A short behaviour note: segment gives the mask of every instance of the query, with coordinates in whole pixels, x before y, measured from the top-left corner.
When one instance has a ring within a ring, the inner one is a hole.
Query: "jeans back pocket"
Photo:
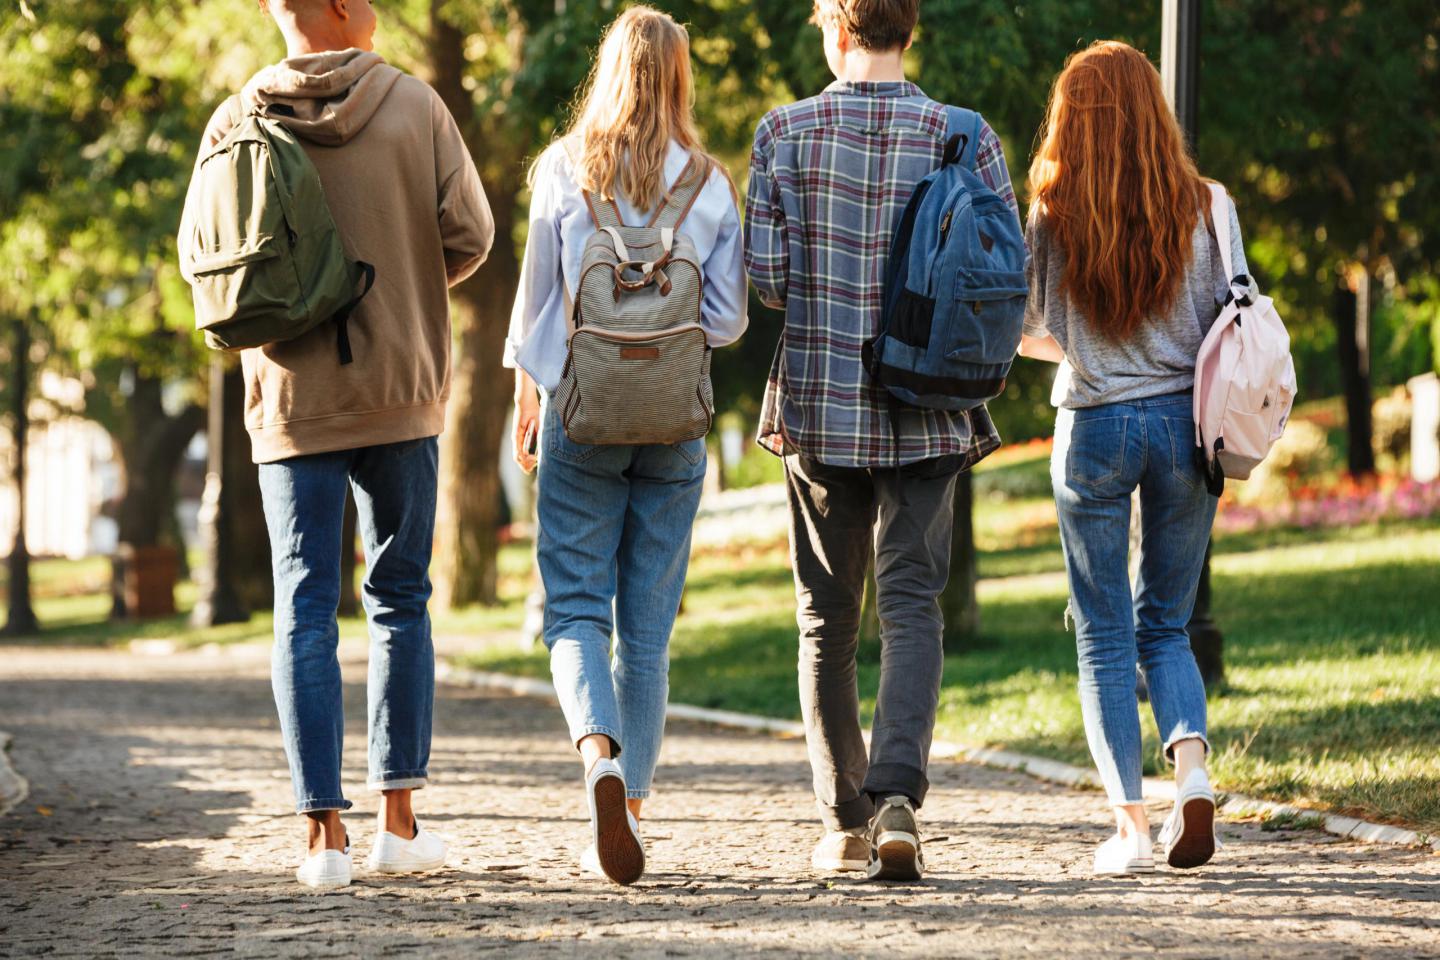
[[[1069,445],[1066,452],[1065,475],[1068,481],[1082,485],[1098,492],[1115,482],[1123,472],[1127,435],[1128,419],[1122,416],[1087,418],[1078,415],[1072,424]]]

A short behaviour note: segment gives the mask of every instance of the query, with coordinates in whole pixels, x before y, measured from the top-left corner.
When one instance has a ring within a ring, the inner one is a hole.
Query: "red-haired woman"
[[[1073,56],[1054,85],[1046,126],[1030,177],[1032,202],[1028,236],[1032,251],[1030,302],[1022,354],[1068,364],[1071,371],[1057,422],[1052,474],[1077,636],[1080,694],[1089,746],[1116,816],[1118,831],[1095,853],[1095,873],[1108,876],[1153,870],[1153,847],[1141,791],[1142,739],[1134,688],[1137,657],[1145,673],[1165,755],[1176,767],[1177,803],[1158,840],[1169,865],[1184,868],[1206,863],[1215,851],[1213,792],[1207,776],[1206,695],[1186,634],[1216,507],[1195,459],[1191,395],[1198,347],[1218,314],[1217,294],[1228,287],[1213,229],[1206,224],[1210,197],[1164,97],[1159,73],[1144,55],[1123,43],[1101,42]],[[1139,488],[1142,529],[1138,581],[1132,595],[1127,559],[1132,492]],[[1233,205],[1229,210],[1234,264],[1247,270]]]

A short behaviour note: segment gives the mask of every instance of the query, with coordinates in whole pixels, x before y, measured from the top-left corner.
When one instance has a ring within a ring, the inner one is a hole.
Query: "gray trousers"
[[[817,804],[827,829],[849,829],[865,825],[873,814],[875,798],[903,794],[919,807],[928,789],[927,769],[943,669],[942,616],[938,599],[948,580],[955,482],[964,460],[960,457],[935,458],[896,469],[834,467],[794,454],[785,458],[800,633],[799,688]],[[872,557],[875,565],[882,651],[880,683],[868,755],[862,734],[856,672],[856,661],[864,588]]]

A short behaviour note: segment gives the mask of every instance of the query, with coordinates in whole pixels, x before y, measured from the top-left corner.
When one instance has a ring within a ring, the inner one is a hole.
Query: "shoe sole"
[[[1141,874],[1148,874],[1156,872],[1153,859],[1148,861],[1133,861],[1120,870],[1114,871],[1097,871],[1092,874],[1096,877],[1120,877]]]
[[[1212,859],[1215,851],[1214,827],[1215,805],[1213,800],[1205,797],[1187,799],[1182,807],[1180,835],[1170,844],[1167,853],[1167,862],[1172,868],[1191,869],[1204,865]]]
[[[818,872],[835,873],[841,873],[865,871],[869,864],[867,860],[812,860],[812,869]]]
[[[628,821],[628,809],[623,781],[611,774],[598,777],[592,788],[597,853],[601,868],[608,878],[620,885],[632,885],[643,875],[645,864],[644,850],[631,830]]]
[[[442,857],[429,861],[368,861],[367,866],[373,872],[391,874],[422,873],[437,870],[444,866],[446,857]]]
[[[308,889],[321,890],[337,889],[349,886],[352,882],[350,878],[339,879],[341,878],[318,880],[308,880],[302,879],[297,876],[297,882]]]
[[[868,875],[871,880],[916,882],[923,878],[923,863],[920,856],[918,838],[910,833],[888,832],[877,837],[875,860],[868,865]]]

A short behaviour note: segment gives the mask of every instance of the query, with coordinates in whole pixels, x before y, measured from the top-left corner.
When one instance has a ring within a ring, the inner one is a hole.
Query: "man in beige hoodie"
[[[339,814],[351,806],[340,788],[343,723],[336,615],[340,584],[341,535],[346,484],[354,490],[367,566],[363,597],[370,625],[369,708],[369,787],[383,793],[371,869],[413,873],[443,865],[445,843],[419,826],[411,812],[411,792],[427,782],[434,681],[433,651],[427,605],[437,489],[438,445],[449,387],[451,333],[447,289],[475,272],[493,244],[493,221],[476,169],[451,115],[433,89],[371,53],[376,17],[369,0],[258,0],[285,35],[288,59],[263,70],[216,111],[205,136],[212,146],[248,113],[262,113],[281,122],[299,139],[317,169],[347,255],[376,266],[376,282],[349,321],[354,363],[340,365],[328,324],[297,339],[243,352],[247,428],[260,470],[265,516],[271,541],[276,596],[273,684],[299,812],[309,815],[309,853],[296,878],[310,887],[342,886],[350,882],[349,840]]]

